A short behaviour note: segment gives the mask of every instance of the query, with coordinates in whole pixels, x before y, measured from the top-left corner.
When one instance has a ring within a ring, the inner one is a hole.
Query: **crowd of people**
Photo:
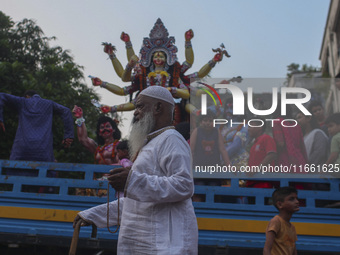
[[[264,119],[258,118],[248,126],[246,117],[233,115],[232,103],[228,103],[224,110],[208,109],[207,114],[199,116],[195,129],[187,122],[178,123],[175,127],[190,145],[193,158],[193,169],[197,166],[208,166],[216,163],[226,166],[254,166],[277,165],[286,166],[295,165],[303,169],[303,165],[324,166],[340,163],[340,113],[335,113],[326,117],[321,103],[317,101],[310,101],[308,109],[313,115],[306,115],[301,112],[292,113],[291,107],[287,107],[286,116],[281,116],[280,103],[271,117],[275,120],[270,127]],[[0,130],[4,132],[5,128],[2,113],[3,106],[8,106],[19,112],[19,122],[17,134],[11,152],[10,160],[47,161],[53,162],[52,118],[55,114],[61,116],[64,122],[65,133],[63,143],[66,147],[70,146],[74,138],[71,110],[50,100],[43,99],[34,91],[27,91],[23,97],[12,96],[4,93],[0,93]],[[96,132],[97,137],[96,141],[88,137],[82,107],[74,106],[72,112],[75,118],[78,140],[84,147],[94,155],[94,162],[98,164],[115,165],[119,164],[131,168],[133,159],[130,159],[129,147],[127,141],[120,144],[121,133],[115,120],[106,116],[100,116],[97,123]],[[194,184],[203,185],[228,185],[228,181],[218,178],[201,179],[197,177]],[[245,187],[273,188],[275,183],[250,180],[244,182]],[[223,118],[234,121],[232,125],[220,125],[213,128],[213,121],[217,118]],[[309,189],[314,187],[300,184],[295,187],[299,189]],[[131,136],[135,143],[141,138]],[[295,119],[296,123],[286,120]],[[21,172],[22,176],[30,173]],[[285,117],[285,125],[281,124]],[[95,176],[99,179],[104,176]]]
[[[238,168],[241,166],[297,166],[292,169],[299,169],[298,173],[304,173],[305,166],[317,168],[319,166],[327,167],[340,162],[340,113],[335,113],[329,116],[325,116],[324,109],[321,103],[317,101],[312,101],[308,108],[312,115],[305,115],[301,112],[293,113],[292,108],[287,105],[285,117],[281,115],[281,105],[279,102],[277,108],[270,118],[276,120],[272,122],[268,122],[261,117],[253,117],[250,124],[248,126],[248,119],[243,116],[234,116],[232,112],[232,104],[228,103],[226,108],[221,111],[220,109],[213,111],[208,109],[207,114],[200,116],[197,124],[197,128],[193,130],[189,140],[192,150],[194,166],[210,166],[218,164],[235,166]],[[243,184],[248,187],[269,188],[275,187],[275,182],[265,182],[249,180]],[[236,124],[227,125],[221,124],[213,126],[214,119],[226,119]],[[296,189],[313,189],[311,185],[301,183],[296,185]],[[205,179],[195,182],[213,185],[210,180]],[[219,180],[219,184],[224,181]]]
[[[193,156],[193,164],[207,165],[218,161],[222,164],[240,166],[246,164],[250,166],[286,164],[340,164],[339,150],[340,138],[340,112],[321,118],[315,115],[306,116],[301,113],[296,114],[297,126],[286,127],[275,121],[271,131],[260,118],[250,126],[240,124],[240,119],[233,115],[231,107],[222,113],[227,117],[239,121],[234,125],[227,127],[213,127],[213,121],[217,114],[211,111],[200,117],[197,127],[191,131],[187,122],[173,126],[174,101],[170,91],[159,86],[151,86],[141,92],[136,101],[129,142],[121,139],[121,133],[115,121],[108,117],[102,116],[97,120],[97,142],[88,137],[82,109],[76,105],[72,111],[75,118],[76,128],[79,142],[88,150],[94,154],[94,160],[96,164],[117,165],[123,166],[107,173],[106,177],[111,186],[117,191],[117,200],[80,212],[75,219],[74,224],[88,225],[94,224],[101,228],[110,225],[120,225],[118,248],[119,254],[134,254],[139,253],[156,254],[173,249],[172,254],[197,254],[197,239],[198,235],[197,224],[192,201],[202,201],[200,197],[194,197],[194,184],[203,185],[227,185],[220,179],[199,179],[193,180],[190,150]],[[0,93],[0,114],[5,105],[15,106],[20,115],[19,126],[26,124],[26,133],[17,132],[16,142],[13,146],[13,159],[33,160],[37,158],[23,157],[25,154],[18,158],[20,147],[35,144],[34,139],[41,140],[39,136],[30,134],[29,130],[39,124],[45,130],[40,134],[51,134],[51,117],[55,112],[63,117],[66,132],[63,142],[68,147],[73,141],[72,115],[70,110],[51,101],[42,99],[33,91],[22,98]],[[296,190],[307,186],[280,187],[273,194],[273,205],[279,210],[279,214],[270,221],[266,233],[266,241],[264,252],[277,249],[287,249],[291,254],[295,254],[296,231],[294,227],[288,224],[293,213],[300,209]],[[44,140],[46,150],[42,153],[35,151],[38,156],[48,155],[42,161],[53,161],[53,146],[48,138]],[[276,184],[261,181],[249,180],[244,184],[248,187],[273,188]],[[279,239],[289,235],[291,242],[281,247]],[[0,128],[5,131],[2,114],[0,116]],[[313,109],[316,103],[312,101],[309,111],[321,113]],[[108,223],[106,205],[111,212]],[[279,114],[274,113],[274,118],[282,119]],[[36,120],[37,112],[44,110],[39,116]],[[145,235],[156,238],[145,239]]]

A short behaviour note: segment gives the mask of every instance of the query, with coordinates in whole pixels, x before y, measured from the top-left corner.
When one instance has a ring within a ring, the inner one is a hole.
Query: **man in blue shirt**
[[[51,162],[55,161],[53,153],[53,140],[52,123],[54,114],[58,115],[62,118],[64,125],[64,137],[63,144],[68,148],[71,144],[74,137],[73,120],[71,110],[50,100],[42,99],[33,89],[25,92],[24,97],[19,97],[3,93],[0,93],[0,130],[5,131],[5,127],[3,121],[3,109],[5,105],[18,112],[19,119],[17,131],[10,155],[10,160],[18,160],[41,161]]]

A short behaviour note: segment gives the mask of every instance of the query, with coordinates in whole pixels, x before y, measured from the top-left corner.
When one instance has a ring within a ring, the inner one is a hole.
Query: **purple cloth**
[[[125,168],[130,167],[133,165],[133,162],[126,158],[124,158],[120,160],[119,163],[121,165]]]
[[[62,118],[64,125],[64,139],[69,138],[74,138],[73,120],[71,110],[50,100],[43,99],[38,95],[36,94],[30,98],[18,97],[3,93],[0,93],[0,121],[3,122],[3,108],[5,105],[18,112],[19,122],[10,157],[11,160],[22,160],[54,162],[53,147],[53,140],[52,123],[54,114],[58,115]]]

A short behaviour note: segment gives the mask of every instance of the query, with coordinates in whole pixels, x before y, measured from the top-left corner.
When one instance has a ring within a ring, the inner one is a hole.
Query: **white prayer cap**
[[[163,87],[159,86],[150,86],[142,91],[140,94],[141,95],[147,96],[161,100],[169,103],[174,106],[174,100],[172,95],[169,91],[169,90]]]

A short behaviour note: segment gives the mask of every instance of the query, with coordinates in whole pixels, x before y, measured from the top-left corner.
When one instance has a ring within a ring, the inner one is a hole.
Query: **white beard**
[[[148,134],[152,131],[155,125],[155,121],[152,112],[148,112],[146,113],[145,113],[144,117],[137,122],[133,123],[134,119],[132,122],[132,127],[130,133],[128,145],[129,145],[129,149],[130,159],[134,159],[136,155],[139,151],[145,144],[146,139]]]

